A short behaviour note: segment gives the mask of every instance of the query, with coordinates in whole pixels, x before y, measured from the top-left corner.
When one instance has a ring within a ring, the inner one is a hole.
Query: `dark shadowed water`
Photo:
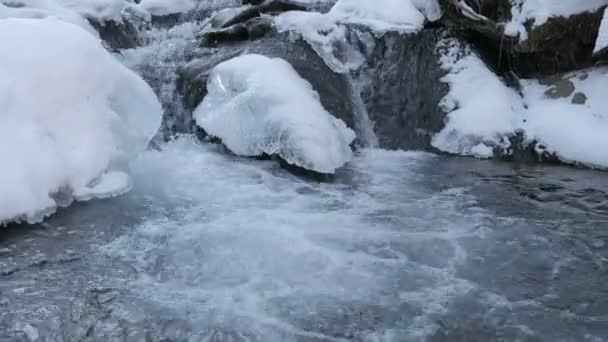
[[[410,152],[364,151],[331,183],[322,184],[293,177],[272,163],[225,156],[213,146],[200,145],[184,137],[159,152],[148,152],[132,164],[137,183],[131,193],[123,197],[74,205],[50,218],[44,225],[14,226],[0,230],[0,341],[516,341],[608,341],[608,177],[606,173],[562,167],[523,166]]]

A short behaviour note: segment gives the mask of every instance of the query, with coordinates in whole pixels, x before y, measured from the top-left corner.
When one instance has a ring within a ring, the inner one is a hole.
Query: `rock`
[[[338,118],[343,120],[350,128],[354,127],[353,108],[348,77],[332,71],[306,42],[300,39],[292,40],[288,34],[282,34],[272,30],[264,37],[254,41],[248,41],[235,44],[223,44],[214,49],[201,49],[197,56],[180,69],[177,82],[178,91],[183,97],[186,118],[180,118],[179,121],[186,122],[193,122],[191,113],[201,102],[207,93],[206,83],[209,73],[214,66],[231,58],[247,53],[253,53],[273,57],[283,58],[291,64],[301,77],[307,80],[319,94],[321,102],[326,110]]]
[[[592,55],[603,14],[603,9],[593,12],[586,12],[567,17],[552,17],[541,25],[535,26],[533,21],[527,22],[525,26],[529,37],[523,40],[505,35],[505,23],[511,19],[511,2],[507,0],[462,0],[473,12],[463,10],[464,7],[457,7],[452,0],[440,0],[444,14],[443,23],[458,30],[466,40],[479,49],[485,60],[501,73],[514,72],[518,77],[527,78],[566,72],[591,66],[599,60]]]
[[[259,17],[263,14],[277,14],[288,11],[298,10],[305,11],[306,7],[289,1],[281,0],[273,0],[265,2],[259,4],[259,5],[250,7],[240,12],[231,19],[225,22],[222,27],[225,28],[229,27],[233,25],[245,22],[253,18]]]
[[[89,18],[88,21],[99,33],[100,37],[109,48],[114,51],[123,49],[136,48],[139,44],[138,28],[134,24],[126,20],[119,22],[113,20],[102,22]]]
[[[243,23],[236,24],[227,28],[207,31],[202,34],[198,37],[200,45],[207,47],[213,47],[221,44],[251,40],[262,38],[267,32],[269,32],[272,26],[272,20],[265,18],[261,18],[253,18]]]
[[[362,98],[367,107],[368,114],[374,125],[374,129],[380,147],[391,149],[411,149],[435,151],[430,142],[432,135],[440,131],[444,126],[445,113],[439,107],[440,102],[447,94],[450,88],[440,80],[446,73],[440,66],[438,61],[437,44],[444,34],[444,29],[428,29],[414,35],[407,35],[396,33],[388,33],[377,40],[376,45],[367,63],[363,68],[364,73],[361,77],[369,79],[364,84],[362,91]]]

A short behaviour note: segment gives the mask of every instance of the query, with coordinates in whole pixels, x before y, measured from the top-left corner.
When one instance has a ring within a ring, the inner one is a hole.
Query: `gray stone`
[[[439,107],[440,102],[447,94],[450,88],[440,80],[447,73],[439,66],[437,44],[444,34],[443,29],[428,29],[414,35],[407,35],[395,33],[388,33],[378,40],[361,77],[368,79],[362,93],[362,98],[367,107],[380,147],[391,149],[403,149],[434,150],[430,143],[432,135],[439,132],[444,126],[445,114]]]

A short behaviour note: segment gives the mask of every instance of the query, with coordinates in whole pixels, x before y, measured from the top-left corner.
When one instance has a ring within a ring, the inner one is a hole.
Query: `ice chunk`
[[[0,142],[0,159],[5,161],[0,179],[0,222],[16,219],[32,221],[40,219],[40,214],[52,212],[57,205],[52,196],[57,193],[70,194],[89,187],[96,181],[105,180],[101,176],[136,151],[144,147],[160,126],[161,107],[153,92],[146,83],[118,62],[106,51],[98,40],[79,27],[54,18],[36,19],[11,18],[0,20],[0,42],[3,52],[0,56]]]
[[[208,80],[208,94],[195,111],[194,115],[197,123],[210,135],[220,138],[231,151],[242,156],[278,155],[291,164],[321,173],[332,173],[351,159],[352,153],[350,146],[356,135],[340,120],[334,117],[323,108],[316,93],[308,82],[301,78],[289,63],[281,59],[252,54],[237,57],[220,64],[213,69]]]
[[[123,194],[129,191],[131,187],[130,179],[128,173],[117,171],[112,171],[104,174],[90,185],[74,190],[73,195],[76,200],[83,201],[89,200],[93,198],[102,198],[111,197]]]
[[[275,25],[280,32],[297,32],[315,51],[333,71],[340,73],[346,73],[359,67],[365,62],[365,57],[357,48],[349,43],[347,37],[347,29],[344,25],[339,25],[325,15],[320,13],[312,12],[290,11],[278,16],[275,20]]]

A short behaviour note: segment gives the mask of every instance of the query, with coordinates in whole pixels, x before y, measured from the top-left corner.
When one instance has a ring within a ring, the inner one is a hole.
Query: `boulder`
[[[108,47],[110,50],[115,51],[123,49],[136,48],[140,42],[136,25],[127,20],[123,20],[119,22],[114,20],[98,21],[99,20],[89,18],[88,20],[94,29],[98,31],[100,37]]]
[[[479,49],[487,63],[491,64],[496,70],[503,74],[512,72],[520,78],[528,78],[565,72],[588,67],[596,63],[598,59],[593,57],[593,52],[604,9],[580,13],[567,17],[552,16],[545,22],[537,26],[533,20],[528,20],[525,24],[527,35],[526,39],[516,36],[510,36],[505,33],[505,24],[511,20],[511,0],[442,0],[441,3],[444,14],[443,23],[461,32],[467,41]]]
[[[215,48],[202,48],[192,60],[179,70],[177,84],[178,92],[182,95],[185,109],[183,113],[189,117],[179,119],[183,122],[193,122],[191,113],[201,102],[207,93],[207,78],[212,68],[224,61],[240,55],[253,53],[271,57],[279,57],[290,63],[301,77],[308,81],[319,94],[321,103],[326,110],[336,117],[342,120],[350,127],[354,127],[353,104],[351,97],[349,79],[346,75],[339,74],[332,71],[306,42],[300,39],[292,39],[289,34],[281,33],[271,30],[267,35],[260,39],[253,41],[245,41],[234,44],[222,44]]]
[[[437,151],[431,145],[431,137],[444,127],[445,114],[439,105],[450,89],[440,80],[447,72],[440,67],[437,45],[445,33],[444,29],[427,29],[413,35],[401,34],[394,32],[388,33],[376,40],[375,46],[359,78],[366,81],[362,82],[362,99],[366,106],[369,117],[373,123],[376,136],[380,147],[390,149],[418,150]]]

